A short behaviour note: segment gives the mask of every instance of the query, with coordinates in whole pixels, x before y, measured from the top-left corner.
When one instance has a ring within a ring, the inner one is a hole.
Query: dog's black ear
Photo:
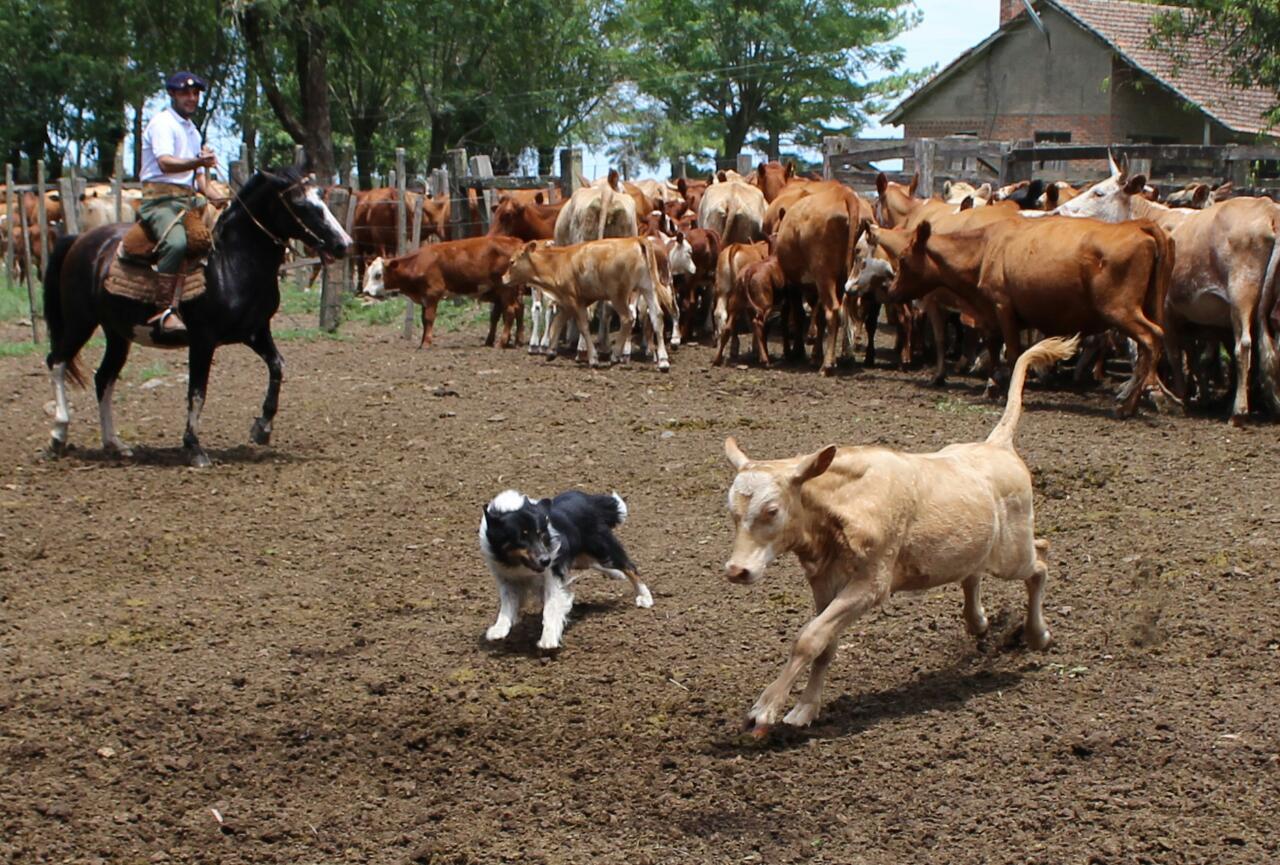
[[[548,498],[544,498],[532,503],[545,513],[550,514],[551,509],[552,499]]]

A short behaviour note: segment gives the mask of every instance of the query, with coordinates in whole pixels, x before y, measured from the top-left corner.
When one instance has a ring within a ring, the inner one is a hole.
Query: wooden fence
[[[904,182],[917,172],[921,175],[919,188],[923,194],[938,194],[949,179],[1002,185],[1037,178],[1047,181],[1063,180],[1076,185],[1091,183],[1106,176],[1108,153],[1127,164],[1130,170],[1147,174],[1153,183],[1183,186],[1190,182],[1231,181],[1238,190],[1248,188],[1265,195],[1280,191],[1280,179],[1273,168],[1280,163],[1280,147],[1265,145],[1198,145],[1142,144],[1082,145],[994,141],[965,138],[919,139],[859,139],[828,136],[824,141],[824,177],[840,180],[860,191],[873,190],[878,172],[870,163],[898,159],[904,160],[903,172],[888,172],[890,179]]]

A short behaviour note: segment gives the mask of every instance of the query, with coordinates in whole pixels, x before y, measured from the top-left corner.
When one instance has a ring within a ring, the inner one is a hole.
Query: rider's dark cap
[[[167,78],[165,87],[169,90],[179,90],[191,87],[194,87],[199,90],[207,90],[207,84],[205,80],[194,73],[187,71],[180,71],[174,73]]]

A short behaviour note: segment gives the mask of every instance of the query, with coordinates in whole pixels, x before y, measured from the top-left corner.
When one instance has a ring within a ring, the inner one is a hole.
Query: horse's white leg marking
[[[55,424],[51,435],[55,441],[61,445],[66,443],[70,417],[66,389],[66,376],[67,366],[65,361],[54,365],[50,373],[54,385],[56,406],[55,415]]]
[[[103,446],[104,450],[114,450],[122,456],[132,456],[131,448],[118,438],[114,425],[113,410],[112,404],[115,380],[107,385],[99,402],[100,423]]]

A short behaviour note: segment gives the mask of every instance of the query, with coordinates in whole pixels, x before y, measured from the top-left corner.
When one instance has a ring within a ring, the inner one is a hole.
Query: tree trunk
[[[252,69],[246,63],[244,88],[240,115],[241,139],[245,149],[247,163],[244,167],[247,173],[252,173],[256,168],[256,146],[257,130],[256,123],[258,100],[258,89],[256,77]]]
[[[768,132],[769,137],[768,150],[768,159],[774,161],[780,161],[780,131],[776,129],[770,129]]]
[[[360,118],[352,118],[352,130],[359,185],[361,189],[372,189],[373,182],[372,178],[375,165],[375,155],[373,142],[374,124]]]
[[[136,180],[140,180],[142,167],[142,141],[144,128],[143,119],[144,104],[140,103],[134,107],[134,117],[133,132],[134,140],[132,177]]]
[[[303,129],[303,144],[309,159],[310,169],[325,183],[331,183],[336,173],[336,166],[333,154],[327,75],[327,47],[325,35],[318,22],[309,21],[298,35],[295,44]]]
[[[555,146],[549,147],[537,147],[537,154],[538,162],[537,171],[539,176],[549,176],[553,174],[555,170]]]

